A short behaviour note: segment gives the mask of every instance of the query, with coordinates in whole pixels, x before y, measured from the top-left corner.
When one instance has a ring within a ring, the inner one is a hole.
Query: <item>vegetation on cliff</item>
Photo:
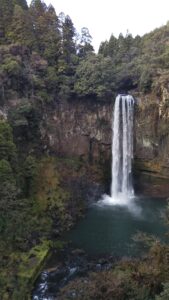
[[[85,208],[83,192],[84,178],[85,170],[83,164],[78,160],[55,158],[40,152],[40,140],[38,137],[38,128],[34,119],[34,115],[29,107],[22,106],[9,117],[10,121],[13,125],[14,131],[7,120],[0,120],[0,228],[0,299],[26,299],[28,289],[35,278],[43,261],[48,254],[50,247],[58,244],[49,241],[59,239],[61,233],[69,229],[79,217],[83,215]],[[80,188],[76,188],[74,181]],[[13,135],[13,130],[15,133],[15,139]]]
[[[117,92],[135,89],[146,93],[155,87],[156,93],[160,93],[158,83],[163,75],[167,85],[169,72],[169,24],[142,37],[136,36],[134,39],[128,31],[125,37],[121,33],[118,38],[111,36],[109,40],[101,43],[98,54],[95,54],[91,43],[92,39],[87,28],[83,27],[79,35],[76,30],[70,17],[63,14],[57,15],[52,5],[47,6],[42,0],[32,0],[29,8],[25,0],[0,0],[0,105],[2,112],[0,123],[0,282],[0,299],[24,299],[24,295],[15,290],[25,286],[25,281],[21,279],[25,269],[33,257],[39,261],[36,252],[40,253],[38,257],[45,258],[49,245],[49,240],[58,237],[63,230],[67,230],[83,212],[84,208],[83,195],[84,181],[86,170],[81,160],[72,160],[53,158],[47,153],[41,132],[41,124],[43,120],[43,113],[57,101],[69,100],[73,97],[78,99],[88,97],[95,101],[112,99]],[[111,276],[105,273],[91,277],[90,290],[86,291],[88,299],[99,299],[101,291],[97,287],[100,281],[104,282],[104,276],[107,276],[108,287],[100,286],[106,291],[110,289]],[[142,281],[143,275],[139,264],[129,275],[132,285]],[[152,284],[155,289],[161,274],[159,268],[165,266],[166,260],[153,271]],[[123,295],[122,286],[127,282],[119,277],[119,281],[114,283],[114,288],[110,293],[116,292],[116,287],[120,288],[119,295]],[[164,291],[168,289],[168,277],[162,278],[158,292],[162,292],[162,281],[165,285]],[[145,266],[144,274],[151,278],[151,273]],[[164,259],[168,258],[168,253],[161,247]],[[153,288],[148,286],[148,296],[156,292],[149,293]],[[85,282],[80,283],[84,292]],[[165,299],[162,293],[158,299]],[[132,281],[134,276],[138,277],[136,281]],[[132,290],[133,286],[126,287]],[[148,284],[146,280],[145,289]],[[154,79],[158,79],[156,83]]]
[[[36,152],[32,155],[26,153],[22,153],[23,157],[19,157],[19,153],[13,140],[12,130],[9,124],[5,121],[0,121],[0,184],[1,188],[0,195],[0,285],[1,288],[0,295],[1,299],[26,299],[26,283],[30,288],[30,284],[39,269],[39,266],[47,255],[50,246],[54,245],[51,240],[59,238],[61,233],[69,229],[73,224],[77,218],[83,214],[85,207],[83,199],[83,190],[71,188],[76,180],[81,188],[81,182],[80,173],[83,174],[83,166],[80,162],[71,160],[53,158],[46,156],[37,157]],[[39,245],[37,251],[32,251]],[[23,276],[23,269],[27,275]],[[34,258],[33,263],[31,263],[33,256]]]

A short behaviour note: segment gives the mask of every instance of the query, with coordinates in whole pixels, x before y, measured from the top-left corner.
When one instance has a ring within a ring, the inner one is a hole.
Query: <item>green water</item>
[[[164,221],[164,213],[166,206],[166,201],[161,199],[145,198],[138,199],[135,199],[133,206],[131,206],[130,210],[124,206],[113,206],[109,205],[101,206],[96,204],[91,206],[88,211],[87,216],[77,224],[77,226],[66,235],[66,240],[72,241],[74,246],[83,249],[88,253],[92,255],[109,254],[120,256],[129,256],[138,255],[142,250],[139,244],[133,241],[133,236],[139,231],[153,235],[154,235],[163,240],[165,239],[165,234],[167,230],[167,227]]]

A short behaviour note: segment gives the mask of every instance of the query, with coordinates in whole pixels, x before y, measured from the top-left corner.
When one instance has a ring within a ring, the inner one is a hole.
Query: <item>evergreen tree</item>
[[[45,49],[44,36],[46,32],[45,15],[46,10],[47,12],[47,7],[45,3],[40,0],[32,0],[30,7],[30,13],[33,25],[35,35],[36,43],[36,47],[39,53],[42,54],[43,54]]]
[[[50,6],[48,8],[45,3],[40,0],[33,0],[30,7],[30,12],[33,24],[36,40],[36,45],[38,50],[40,54],[47,58],[50,65],[53,65],[57,61],[60,51],[60,39],[61,41],[60,35],[58,19],[55,10],[52,5],[48,5]]]
[[[0,160],[4,159],[8,161],[14,169],[15,165],[16,159],[16,147],[13,141],[13,138],[12,129],[8,123],[3,121],[0,121]]]
[[[32,47],[33,46],[35,41],[34,36],[33,28],[30,17],[28,11],[23,10],[21,6],[17,5],[15,5],[14,10],[11,26],[10,27],[10,31],[8,32],[8,36],[12,42],[13,43],[17,43],[28,46]]]
[[[74,27],[73,23],[70,17],[66,16],[62,13],[59,16],[59,23],[61,35],[61,53],[60,57],[58,61],[58,73],[60,90],[59,91],[59,97],[63,98],[69,98],[71,95],[73,91],[74,85],[74,77],[76,69],[78,62],[78,58],[76,54],[77,49],[75,39],[76,41],[76,31]]]
[[[11,0],[0,0],[0,44],[2,44],[6,42],[6,34],[8,30],[9,26],[12,21],[13,9],[13,1]]]
[[[98,53],[101,54],[106,57],[107,55],[108,57],[108,50],[109,42],[106,40],[105,42],[101,42]]]
[[[82,58],[86,57],[87,54],[93,52],[94,50],[92,45],[91,44],[92,38],[89,32],[88,28],[84,27],[81,30],[81,36],[80,45],[78,46],[79,50],[78,48],[78,53],[79,57],[84,57]]]
[[[62,56],[67,63],[70,63],[71,61],[71,56],[72,54],[76,54],[76,47],[75,40],[76,32],[73,23],[71,19],[68,15],[63,18],[63,13],[62,15],[62,20],[60,19],[61,30],[62,38]]]
[[[61,35],[59,29],[59,23],[58,18],[55,11],[54,7],[51,5],[49,5],[48,9],[45,16],[47,28],[46,37],[45,43],[46,41],[45,53],[44,51],[45,58],[47,58],[50,66],[51,65],[56,64],[57,61],[60,55],[61,49]]]
[[[16,5],[18,5],[24,9],[27,10],[28,8],[28,6],[26,0],[13,0],[14,7]]]
[[[133,44],[134,39],[133,38],[131,34],[127,31],[125,38],[122,34],[119,35],[118,42],[118,53],[117,57],[118,55],[118,60],[124,63],[124,62],[126,63],[131,61],[131,55],[130,51]]]
[[[0,191],[0,210],[1,212],[0,217],[0,218],[5,216],[2,214],[5,214],[10,213],[10,209],[12,211],[15,198],[16,198],[16,180],[13,172],[9,162],[4,159],[3,159],[1,160],[0,161],[0,184],[1,188]]]
[[[23,8],[21,9],[26,9],[28,8],[26,0],[0,0],[0,44],[6,43],[7,41],[7,36],[9,28],[12,22],[12,19],[14,11],[14,6],[17,5],[18,5]]]
[[[131,61],[131,52],[130,52],[133,45],[134,38],[133,40],[132,34],[129,33],[129,31],[127,31],[125,38],[124,42],[125,41],[124,45],[128,61]]]
[[[113,58],[115,59],[118,51],[119,50],[118,47],[118,41],[116,37],[112,34],[109,40],[108,47],[108,55]]]
[[[47,9],[47,7],[45,3],[43,1],[39,0],[32,0],[31,4],[30,5],[30,10],[32,14],[33,17],[36,18],[34,17],[38,17],[42,16]]]

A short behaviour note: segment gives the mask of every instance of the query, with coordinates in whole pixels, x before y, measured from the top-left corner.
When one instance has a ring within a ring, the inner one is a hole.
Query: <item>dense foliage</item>
[[[59,97],[63,98],[70,97],[74,91],[74,84],[76,68],[80,60],[84,58],[87,54],[93,52],[93,48],[91,45],[91,37],[87,28],[82,28],[81,35],[78,36],[70,16],[65,16],[62,12],[58,17],[54,9],[51,5],[47,6],[42,0],[34,0],[28,8],[24,1],[16,1],[12,0],[7,4],[5,0],[1,0],[0,3],[2,17],[0,20],[0,58],[1,62],[0,73],[0,77],[1,101],[16,97],[23,98],[25,97],[31,99],[36,97],[42,101],[50,101]]]
[[[107,101],[113,98],[116,93],[135,89],[144,93],[150,92],[154,84],[154,79],[162,75],[169,76],[169,24],[142,37],[136,36],[134,39],[128,31],[124,37],[121,33],[117,39],[112,33],[109,40],[101,43],[98,54],[95,54],[91,43],[92,39],[88,29],[84,26],[78,34],[70,17],[61,13],[58,17],[52,4],[48,6],[41,0],[32,0],[29,8],[25,0],[0,0],[0,107],[9,114],[0,116],[0,284],[0,299],[24,299],[22,295],[16,292],[18,282],[18,265],[22,264],[21,254],[28,255],[31,248],[57,236],[64,230],[70,227],[83,210],[83,197],[69,186],[67,176],[76,182],[83,167],[81,162],[55,159],[46,156],[45,150],[42,146],[40,128],[43,112],[57,101],[64,101],[73,98],[82,99],[89,98],[93,101]],[[157,299],[165,299],[165,291],[169,291],[167,270],[168,249],[159,245],[158,249],[164,256],[164,261],[158,264],[158,254],[148,258],[157,264],[155,269],[149,270],[144,263],[142,271],[140,263],[133,265],[129,275],[119,275],[118,281],[111,272],[91,276],[88,291],[85,287],[87,283],[80,280],[82,294],[79,299],[104,299],[114,297],[118,299],[151,299],[161,292]],[[144,289],[140,292],[139,283],[143,283]],[[125,276],[129,276],[130,280],[127,284]],[[62,290],[63,296],[67,295],[67,291]],[[151,285],[147,283],[150,277]],[[82,170],[82,175],[86,172]],[[164,274],[160,267],[164,269]]]
[[[16,146],[13,137],[12,129],[7,121],[0,121],[0,220],[0,299],[26,299],[27,293],[25,289],[26,279],[20,271],[23,267],[22,265],[26,263],[33,276],[34,272],[30,270],[37,265],[28,262],[31,258],[31,249],[37,245],[42,245],[38,249],[43,251],[44,243],[60,236],[60,233],[70,228],[74,222],[84,211],[84,205],[82,192],[71,189],[71,181],[69,178],[69,187],[67,184],[67,174],[73,178],[80,182],[79,171],[82,167],[80,162],[49,157],[44,155],[39,157],[37,155],[36,147],[34,148],[33,138],[31,130],[30,124],[24,125],[24,129],[28,136],[26,136],[28,145],[30,136],[32,153],[29,155],[29,147],[21,150],[21,145]],[[25,141],[25,136],[23,136],[22,143],[22,148]],[[17,297],[13,296],[18,288]],[[26,120],[19,119],[22,123]],[[19,277],[17,273],[21,273]],[[22,133],[19,136],[21,139]]]
[[[99,55],[96,55],[91,44],[92,39],[87,28],[83,27],[80,34],[78,34],[70,17],[61,13],[58,17],[52,5],[47,6],[42,0],[33,0],[28,8],[26,1],[0,0],[1,13],[0,24],[0,58],[1,62],[0,71],[0,99],[2,104],[9,99],[19,98],[36,99],[44,102],[53,101],[57,99],[68,99],[72,97],[90,97],[104,100],[112,98],[119,91],[127,91],[136,88],[145,93],[151,90],[153,78],[158,76],[163,72],[167,72],[168,68],[169,45],[168,40],[169,28],[168,24],[142,37],[136,36],[134,39],[128,31],[124,37],[121,33],[117,39],[112,33],[110,40],[101,43],[99,50]]]
[[[154,241],[151,246],[148,255],[141,260],[137,259],[129,260],[125,259],[119,262],[112,269],[105,271],[89,273],[88,275],[74,280],[65,287],[61,289],[59,296],[60,300],[69,299],[73,299],[73,294],[75,299],[82,300],[88,299],[93,300],[97,299],[100,300],[110,299],[123,300],[167,300],[169,295],[168,293],[169,289],[168,288],[169,272],[168,261],[169,247],[165,245],[161,245],[158,241]]]

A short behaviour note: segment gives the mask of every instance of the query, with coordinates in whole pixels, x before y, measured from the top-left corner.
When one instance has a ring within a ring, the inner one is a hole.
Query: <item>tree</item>
[[[75,39],[76,41],[76,31],[74,27],[73,23],[70,17],[66,16],[62,13],[59,16],[59,23],[61,35],[61,53],[60,57],[58,61],[58,70],[59,92],[59,97],[64,98],[69,98],[71,95],[73,91],[74,83],[75,78],[74,77],[77,65],[78,65],[78,58],[76,52],[77,51],[76,44]]]
[[[76,32],[73,23],[71,19],[68,15],[66,16],[65,17],[63,13],[59,16],[61,32],[62,40],[62,57],[65,61],[66,63],[70,63],[71,61],[71,57],[72,53],[74,56],[76,53],[76,49],[75,40]]]
[[[149,92],[151,91],[152,81],[152,73],[150,68],[148,68],[144,67],[143,69],[142,67],[142,70],[139,82],[139,87],[142,92],[147,93],[145,92]]]
[[[77,68],[76,74],[75,91],[78,95],[79,96],[96,96],[101,99],[105,98],[110,97],[112,96],[115,90],[114,81],[114,74],[113,69],[114,66],[112,61],[111,58],[107,57],[106,58],[100,55],[95,56],[97,55],[91,54],[93,55],[88,55],[88,57],[81,61],[81,62]]]
[[[25,195],[26,197],[30,197],[30,195],[32,195],[34,191],[33,191],[35,180],[36,171],[37,167],[35,158],[33,156],[29,155],[30,156],[27,156],[23,165],[23,169],[24,183],[24,189]]]
[[[51,65],[56,64],[61,53],[61,35],[59,29],[59,21],[54,8],[52,5],[49,5],[48,9],[46,13],[46,23],[47,27],[46,38],[46,46],[44,54],[45,57],[48,61],[50,66]]]
[[[99,47],[99,49],[98,53],[106,57],[107,55],[108,57],[108,49],[109,43],[107,40],[103,42],[102,41]]]
[[[108,45],[108,55],[114,59],[115,60],[117,55],[118,49],[119,51],[118,41],[116,37],[112,34],[109,40]]]
[[[27,1],[25,0],[13,0],[13,4],[16,5],[18,5],[23,9],[27,10],[28,8]]]
[[[39,53],[48,60],[49,65],[52,65],[56,63],[60,54],[60,48],[61,38],[59,28],[59,22],[54,7],[50,4],[48,8],[45,3],[40,0],[33,0],[31,3],[30,8],[30,12],[34,29],[36,40],[36,46],[38,50]]]
[[[12,20],[13,10],[13,1],[11,0],[0,0],[0,44],[6,43],[6,34],[8,30],[8,28]]]
[[[43,1],[39,0],[32,0],[30,6],[30,13],[31,11],[32,15],[35,19],[36,16],[37,18],[43,15],[46,10],[47,10],[47,6],[46,5]]]
[[[17,193],[16,182],[16,176],[14,176],[14,174],[16,163],[16,148],[14,143],[13,140],[12,130],[10,126],[7,122],[1,120],[0,125],[0,188],[0,232],[2,232],[6,227],[8,220],[8,216],[12,211],[14,207]]]
[[[93,52],[94,50],[93,46],[91,44],[92,38],[89,32],[88,28],[84,27],[81,30],[81,35],[80,44],[78,46],[78,53],[79,57],[84,58],[89,53]]]
[[[16,155],[16,147],[13,141],[13,137],[12,130],[10,126],[7,122],[3,121],[0,121],[0,160],[4,159],[10,163],[13,168],[15,167]]]
[[[45,50],[45,45],[46,37],[45,39],[46,33],[46,31],[45,14],[47,10],[47,7],[45,3],[40,0],[32,0],[29,11],[30,11],[30,15],[32,20],[35,36],[36,42],[36,47],[39,53],[43,55]]]
[[[11,43],[19,43],[19,44],[31,47],[33,47],[35,40],[32,23],[29,15],[28,11],[23,10],[21,6],[17,5],[15,5],[14,10],[12,21],[8,35],[9,39],[13,42]]]
[[[16,182],[13,171],[8,161],[4,159],[3,159],[1,160],[0,161],[0,187],[1,185],[0,194],[0,209],[1,213],[5,211],[7,212],[10,209],[12,209],[12,207],[10,207],[15,199],[16,197]]]
[[[26,0],[0,0],[0,44],[6,43],[7,41],[7,36],[6,36],[8,32],[10,26],[12,22],[12,18],[14,10],[14,6],[17,5],[19,5],[22,9],[26,9],[28,8]]]
[[[4,56],[0,67],[0,77],[2,78],[1,87],[2,91],[3,89],[2,101],[5,101],[6,98],[9,97],[9,89],[16,90],[14,91],[20,92],[20,84],[22,80],[22,63],[18,56],[13,56],[7,51]]]
[[[118,62],[125,63],[126,63],[130,62],[132,58],[131,53],[131,47],[133,46],[134,42],[134,40],[131,34],[127,31],[126,36],[123,36],[123,35],[121,32],[118,39],[118,49],[117,58]]]

